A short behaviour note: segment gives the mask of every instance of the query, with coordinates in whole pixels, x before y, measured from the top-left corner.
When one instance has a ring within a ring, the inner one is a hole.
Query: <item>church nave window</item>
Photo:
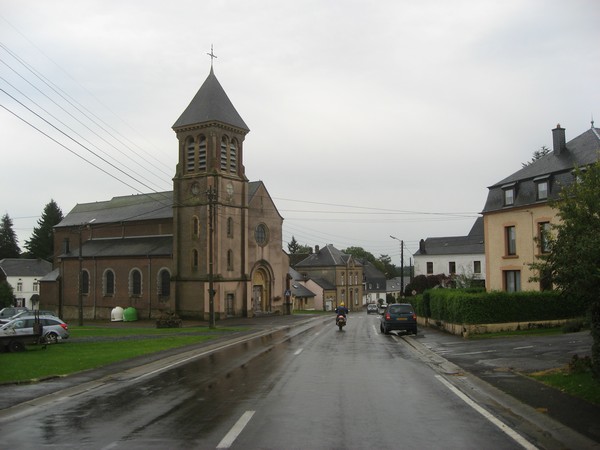
[[[161,297],[170,297],[170,274],[167,269],[163,269],[159,271],[158,282],[158,295]]]
[[[134,269],[130,272],[129,283],[129,290],[130,296],[141,296],[142,290],[142,272],[138,269]]]
[[[104,273],[103,280],[103,292],[104,296],[113,296],[115,292],[115,274],[111,269],[107,269]]]

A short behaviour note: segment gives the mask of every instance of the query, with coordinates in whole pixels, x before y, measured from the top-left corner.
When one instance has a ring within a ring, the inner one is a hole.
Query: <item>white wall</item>
[[[24,306],[30,309],[38,309],[40,305],[33,305],[30,298],[35,294],[39,294],[39,283],[34,291],[35,286],[40,277],[9,276],[7,279],[8,284],[10,284],[13,289],[13,294],[17,301],[17,306]],[[21,283],[21,289],[19,292],[18,289],[19,283]]]
[[[414,255],[414,276],[423,275],[427,276],[427,262],[433,262],[433,271],[432,275],[442,274],[449,275],[449,262],[456,262],[456,274],[460,275],[473,276],[474,279],[485,280],[485,254],[461,254],[459,255]],[[481,267],[481,273],[474,275],[474,261],[480,261]]]

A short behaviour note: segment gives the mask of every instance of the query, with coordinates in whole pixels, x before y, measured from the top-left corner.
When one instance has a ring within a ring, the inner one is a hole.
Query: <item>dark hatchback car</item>
[[[405,303],[392,303],[394,304],[389,304],[380,319],[380,329],[382,333],[387,334],[392,330],[409,332],[407,333],[417,334],[417,317],[411,304]]]

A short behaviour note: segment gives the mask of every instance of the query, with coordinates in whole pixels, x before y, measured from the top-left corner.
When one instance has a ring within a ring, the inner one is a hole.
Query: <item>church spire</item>
[[[240,129],[247,133],[249,129],[229,99],[214,73],[211,60],[211,69],[208,76],[188,106],[174,124],[172,128],[175,130],[179,128],[209,122],[220,122]],[[211,58],[215,58],[211,46]]]

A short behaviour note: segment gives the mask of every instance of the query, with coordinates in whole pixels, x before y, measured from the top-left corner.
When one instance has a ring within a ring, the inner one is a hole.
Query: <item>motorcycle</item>
[[[338,314],[336,318],[336,326],[338,326],[340,331],[341,331],[346,324],[347,321],[346,316],[345,316],[342,314]]]

